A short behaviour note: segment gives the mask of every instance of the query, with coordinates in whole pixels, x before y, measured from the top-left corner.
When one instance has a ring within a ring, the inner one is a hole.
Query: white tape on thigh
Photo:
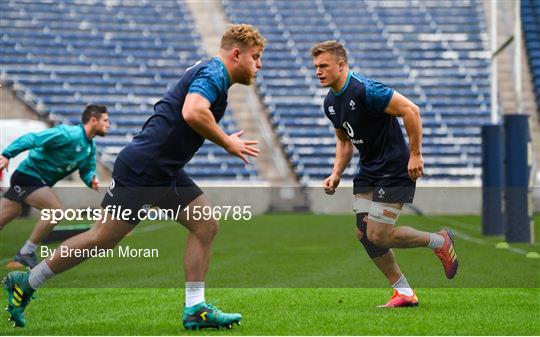
[[[368,218],[374,221],[393,225],[395,224],[400,214],[400,209],[393,208],[381,203],[372,202],[369,212]]]
[[[353,211],[356,213],[365,213],[369,212],[371,205],[372,201],[370,200],[358,197],[353,197]]]

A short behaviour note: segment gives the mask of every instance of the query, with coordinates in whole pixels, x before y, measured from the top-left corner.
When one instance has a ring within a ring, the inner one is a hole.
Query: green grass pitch
[[[462,264],[455,280],[446,280],[439,262],[428,248],[395,250],[401,268],[418,294],[420,304],[419,308],[383,309],[375,307],[385,302],[391,294],[391,289],[354,238],[354,217],[350,215],[275,214],[255,217],[249,222],[223,221],[214,245],[212,261],[208,276],[206,298],[225,311],[241,312],[244,317],[242,326],[229,330],[184,331],[181,324],[181,309],[183,305],[183,284],[182,257],[186,231],[173,222],[143,222],[120,245],[136,248],[158,248],[159,258],[95,258],[51,280],[37,295],[26,311],[28,323],[25,329],[12,329],[7,321],[7,313],[2,314],[5,323],[0,323],[0,335],[290,335],[540,335],[540,259],[525,258],[528,252],[540,252],[539,244],[511,244],[509,249],[496,249],[495,245],[504,239],[500,237],[483,237],[480,233],[480,218],[470,216],[436,217],[402,216],[398,225],[411,225],[419,229],[433,231],[447,226],[456,232],[456,250]],[[0,234],[0,273],[6,274],[5,266],[30,233],[34,219],[19,219],[8,225]],[[535,222],[537,234],[540,230],[538,216]],[[7,302],[4,291],[1,303]]]

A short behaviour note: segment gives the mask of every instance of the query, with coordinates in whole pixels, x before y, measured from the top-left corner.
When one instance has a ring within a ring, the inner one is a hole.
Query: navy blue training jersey
[[[364,78],[350,71],[344,86],[338,93],[331,89],[324,100],[324,111],[336,129],[344,130],[355,146],[360,152],[360,174],[371,178],[402,177],[408,177],[407,167],[409,158],[409,150],[406,143],[397,118],[384,113],[393,95],[393,90],[376,81]]]
[[[216,121],[220,121],[226,110],[228,89],[231,85],[229,77],[224,65],[219,58],[215,57],[208,60],[200,61],[186,71],[182,76],[154,106],[154,114],[146,121],[141,132],[134,137],[131,143],[126,146],[118,155],[118,159],[127,165],[134,171],[138,173],[146,172],[153,176],[163,177],[174,176],[194,155],[204,142],[204,138],[188,125],[181,114],[186,95],[190,93],[196,93],[206,98],[211,104],[210,109]]]

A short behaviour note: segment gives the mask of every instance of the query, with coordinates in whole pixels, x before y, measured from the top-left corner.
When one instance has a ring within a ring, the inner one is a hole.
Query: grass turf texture
[[[170,335],[174,334],[201,335],[209,334],[230,335],[392,335],[459,334],[540,335],[540,259],[526,259],[522,252],[540,251],[538,245],[511,244],[512,251],[493,248],[502,238],[488,238],[480,236],[480,219],[476,217],[432,217],[402,216],[398,224],[433,231],[447,225],[458,233],[456,249],[462,264],[456,280],[446,280],[439,262],[428,249],[396,250],[400,265],[417,292],[421,303],[419,308],[391,310],[374,307],[386,301],[391,293],[384,279],[371,263],[362,248],[354,239],[354,218],[350,216],[316,216],[307,215],[269,215],[256,217],[250,222],[223,222],[215,244],[208,280],[207,300],[218,299],[218,306],[225,311],[241,312],[244,316],[243,325],[233,330],[188,332],[181,327],[181,310],[183,295],[182,282],[181,258],[186,232],[173,222],[142,223],[120,244],[138,248],[159,248],[160,258],[136,259],[132,258],[94,259],[51,280],[46,288],[40,289],[27,311],[28,325],[25,329],[11,329],[7,322],[0,325],[0,334],[45,335]],[[34,220],[22,219],[8,225],[0,234],[1,272],[6,273],[5,264],[25,240],[33,225]]]

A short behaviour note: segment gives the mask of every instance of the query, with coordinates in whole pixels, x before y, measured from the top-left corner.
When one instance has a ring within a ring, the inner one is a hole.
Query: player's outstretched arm
[[[99,180],[96,174],[96,157],[95,148],[93,148],[91,152],[86,159],[79,168],[79,175],[82,181],[89,187],[99,192]]]
[[[229,153],[238,157],[247,164],[249,163],[248,156],[257,157],[260,150],[253,145],[258,145],[258,141],[252,140],[243,140],[240,138],[244,131],[237,132],[231,135],[227,135],[218,125],[210,109],[210,102],[202,96],[196,93],[191,93],[186,96],[182,111],[182,115],[187,124],[203,137],[222,147]]]
[[[62,130],[56,127],[53,127],[37,133],[27,133],[18,138],[2,151],[2,157],[5,159],[0,159],[0,169],[6,168],[10,159],[16,156],[20,153],[31,149],[48,145],[52,145],[59,144],[66,141],[67,138]]]
[[[424,167],[424,163],[422,155],[422,124],[419,107],[404,96],[395,91],[384,113],[403,118],[404,125],[409,138],[410,153],[410,157],[408,165],[408,172],[411,179],[416,180],[423,175]]]
[[[342,129],[335,129],[336,135],[336,155],[333,169],[332,173],[329,177],[324,180],[323,185],[325,192],[330,195],[334,194],[336,189],[340,182],[342,174],[350,162],[352,158],[353,154],[353,146],[351,141]]]

